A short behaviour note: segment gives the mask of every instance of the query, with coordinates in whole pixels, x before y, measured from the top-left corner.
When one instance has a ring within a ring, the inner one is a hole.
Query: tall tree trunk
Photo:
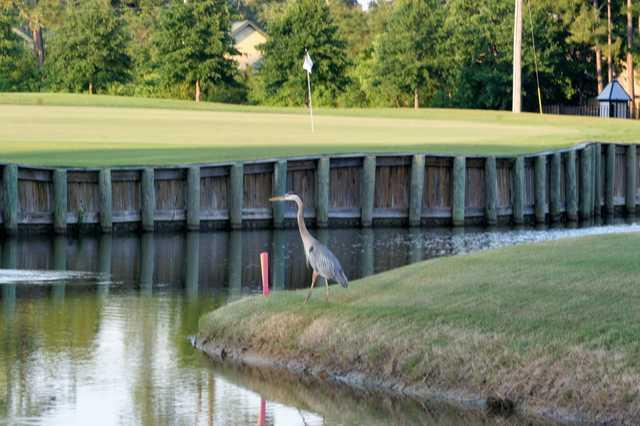
[[[602,92],[604,87],[603,83],[602,68],[602,53],[597,41],[597,39],[594,47],[596,59],[596,66],[597,88],[597,92],[598,94]],[[598,0],[593,0],[594,16],[596,19],[596,23],[599,18]]]
[[[44,64],[45,56],[44,43],[42,35],[42,26],[36,24],[31,27],[33,41],[33,45],[34,53],[38,61],[39,66],[42,67]]]
[[[89,83],[88,91],[89,95],[92,95],[93,93],[93,84],[94,83],[90,82]]]
[[[608,31],[608,46],[607,53],[608,75],[608,82],[610,83],[613,79],[613,74],[612,51],[612,27],[611,4],[611,0],[607,0],[607,9]]]
[[[629,88],[631,100],[631,104],[630,113],[632,118],[636,118],[635,97],[635,82],[632,52],[633,42],[633,23],[632,0],[627,0],[627,59],[626,65],[627,69],[627,77],[629,84]]]
[[[417,109],[415,110],[420,109],[418,88],[416,87],[414,90],[414,109]]]
[[[200,82],[198,79],[195,84],[195,100],[196,102],[200,102],[201,95]]]

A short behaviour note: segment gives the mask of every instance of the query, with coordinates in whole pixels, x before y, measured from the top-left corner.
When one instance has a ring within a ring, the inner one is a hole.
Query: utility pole
[[[631,103],[630,114],[632,118],[636,118],[635,97],[635,82],[632,52],[633,40],[633,23],[632,0],[627,0],[627,59],[627,77],[629,84]]]
[[[513,61],[513,82],[512,91],[513,95],[512,102],[512,112],[517,113],[521,112],[522,91],[521,70],[522,30],[522,20],[523,0],[515,0],[514,23]]]
[[[608,74],[608,84],[613,80],[613,74],[612,51],[612,21],[611,10],[612,6],[611,4],[611,0],[607,0],[607,18],[608,24],[607,28],[608,36],[608,50],[607,54]]]

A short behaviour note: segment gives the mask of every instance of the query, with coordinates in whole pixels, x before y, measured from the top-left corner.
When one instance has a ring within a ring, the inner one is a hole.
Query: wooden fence
[[[271,195],[289,191],[298,193],[305,202],[305,218],[317,227],[353,225],[448,226],[571,222],[600,216],[633,215],[640,198],[637,145],[587,143],[570,149],[519,156],[457,157],[428,154],[392,154],[323,156],[173,167],[92,169],[34,167],[11,164],[1,165],[0,208],[4,233],[13,235],[21,229],[48,231],[63,234],[71,227],[108,233],[118,229],[151,231],[168,228],[193,230],[253,227],[282,227],[294,224],[295,206],[267,201]]]

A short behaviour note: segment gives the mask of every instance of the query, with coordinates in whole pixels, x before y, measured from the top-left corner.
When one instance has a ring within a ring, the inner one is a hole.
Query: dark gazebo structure
[[[597,99],[599,103],[600,117],[620,118],[629,118],[629,104],[631,98],[622,86],[616,79],[610,82],[598,96]]]

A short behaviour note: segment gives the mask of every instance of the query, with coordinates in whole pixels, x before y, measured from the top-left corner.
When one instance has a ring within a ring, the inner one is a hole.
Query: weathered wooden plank
[[[366,156],[363,163],[362,174],[361,219],[361,226],[366,227],[370,227],[372,224],[375,196],[376,176],[376,156]]]
[[[187,229],[190,231],[198,231],[200,227],[200,166],[193,166],[188,169],[187,180]]]
[[[287,192],[287,160],[280,160],[274,165],[273,180],[273,195],[281,195]],[[272,208],[273,224],[274,228],[282,228],[284,224],[285,203],[281,202],[272,203]],[[302,197],[303,195],[298,194]]]
[[[52,180],[25,180],[18,178],[18,211],[29,213],[32,212],[53,212],[53,187]]]
[[[140,181],[140,170],[112,170],[112,185],[118,182],[135,182]]]
[[[210,167],[201,167],[201,179],[217,177],[222,177],[229,176],[229,166],[212,166]]]
[[[513,199],[512,203],[513,215],[513,224],[520,225],[524,223],[524,211],[525,193],[524,195],[525,187],[525,166],[523,157],[516,157],[513,169]]]
[[[425,174],[425,159],[424,155],[418,154],[413,156],[411,168],[410,193],[409,220],[409,225],[412,227],[419,226],[421,222],[422,211],[423,207],[423,198]]]
[[[535,215],[537,223],[542,224],[546,222],[546,189],[547,183],[546,172],[547,168],[546,161],[546,156],[537,156],[535,159]]]
[[[500,211],[504,211],[508,208],[510,212],[512,208],[512,204],[513,170],[512,172],[514,160],[496,159],[497,177],[497,200],[498,216],[501,216]]]
[[[463,226],[465,217],[465,188],[466,172],[465,157],[461,156],[457,156],[454,160],[453,167],[453,191],[452,222],[453,226]]]
[[[317,200],[316,209],[316,226],[323,228],[328,227],[329,211],[330,190],[331,186],[330,177],[331,173],[330,164],[330,159],[327,157],[323,157],[318,160],[316,187]]]
[[[362,171],[362,161],[359,162],[360,166],[356,167],[334,167],[334,158],[331,159],[330,180],[329,178],[330,188],[329,195],[330,199],[329,208],[356,208],[360,209],[361,205]]]
[[[398,208],[408,210],[409,206],[410,191],[411,183],[410,179],[411,171],[409,165],[384,166],[380,166],[376,158],[374,208]]]
[[[637,149],[635,145],[628,145],[626,149],[625,195],[625,202],[626,212],[628,216],[634,216],[636,212],[636,195],[637,173]]]
[[[99,209],[100,225],[102,233],[108,233],[112,232],[112,193],[111,170],[107,168],[99,170]]]
[[[142,170],[141,193],[142,193],[141,202],[141,218],[143,231],[148,232],[154,232],[154,223],[156,206],[155,191],[155,174],[154,169],[149,167]]]
[[[331,168],[356,168],[360,169],[363,164],[363,157],[331,157]]]
[[[471,159],[467,158],[465,162],[466,163],[465,172],[465,209],[468,214],[469,209],[479,209],[484,210],[485,204],[485,194],[486,190],[485,179],[485,167],[484,160],[480,161],[476,159]]]
[[[566,186],[565,191],[567,220],[570,222],[574,222],[578,220],[577,184],[576,167],[576,151],[569,151],[566,156],[566,163],[565,167],[566,179],[565,177]]]
[[[68,200],[67,189],[68,191],[67,174],[65,169],[55,169],[53,176],[53,185],[54,207],[54,211],[53,215],[54,221],[54,232],[57,234],[65,234],[67,230],[67,225],[66,221]]]
[[[410,166],[412,163],[412,157],[408,156],[394,156],[378,155],[376,159],[376,163],[377,167],[393,167]]]
[[[230,174],[230,203],[229,207],[230,225],[232,229],[240,229],[242,226],[242,214],[244,194],[244,178],[243,163],[236,163],[231,167]]]
[[[50,183],[52,180],[52,171],[47,169],[41,169],[26,167],[19,167],[18,172],[18,180],[25,180],[41,182],[46,182]]]
[[[451,209],[452,203],[452,168],[453,160],[450,158],[440,158],[426,157],[425,160],[426,165],[425,178],[423,197],[423,208],[427,210],[438,209]]]
[[[561,219],[562,210],[561,205],[561,187],[562,181],[561,177],[562,171],[562,161],[560,153],[554,153],[551,158],[550,177],[549,205],[550,215],[550,222],[555,223]]]

